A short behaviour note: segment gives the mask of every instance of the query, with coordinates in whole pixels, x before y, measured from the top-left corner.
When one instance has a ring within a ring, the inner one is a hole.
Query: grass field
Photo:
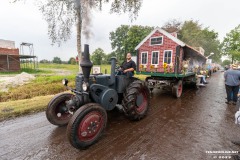
[[[79,70],[79,69],[78,65],[62,64],[39,64],[39,68],[40,70],[43,69],[61,69],[70,71],[77,74]],[[107,74],[111,74],[110,73],[111,66],[109,65],[97,65],[95,66],[100,66],[101,68],[101,72],[104,73],[105,73],[105,70],[107,70]]]
[[[49,70],[53,69],[57,69],[68,70],[73,72],[77,72],[76,73],[80,70],[79,69],[78,65],[64,64],[56,64],[50,63],[52,64],[46,63],[39,63],[39,69],[49,69]]]
[[[33,113],[45,110],[48,103],[53,96],[54,95],[50,95],[46,96],[41,96],[35,97],[31,99],[27,99],[14,101],[4,102],[0,103],[0,121],[10,118],[11,118],[23,115],[30,113]]]
[[[39,70],[21,70],[23,71],[35,75],[36,79],[27,84],[20,86],[10,88],[8,92],[0,92],[0,120],[2,120],[9,117],[13,117],[33,112],[45,110],[47,104],[50,100],[52,96],[58,93],[66,91],[66,88],[61,84],[62,79],[67,78],[69,81],[69,86],[75,87],[75,78],[79,70],[78,65],[60,64],[39,64]],[[111,66],[109,65],[101,65],[101,72],[104,73],[110,74],[110,70]],[[58,75],[58,70],[63,71],[70,71],[71,75]],[[0,75],[9,75],[21,73],[22,72],[17,72],[13,73],[1,73]],[[144,80],[147,76],[139,75],[135,75],[140,79]]]

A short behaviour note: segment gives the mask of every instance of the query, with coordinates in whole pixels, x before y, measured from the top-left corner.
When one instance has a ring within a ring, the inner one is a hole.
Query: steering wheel
[[[116,66],[115,69],[115,75],[121,75],[123,72],[123,70],[121,66]]]

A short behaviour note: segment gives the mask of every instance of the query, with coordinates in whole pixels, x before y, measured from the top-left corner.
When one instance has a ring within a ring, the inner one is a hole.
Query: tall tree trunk
[[[82,51],[81,50],[81,39],[82,23],[82,16],[81,3],[80,1],[82,0],[76,0],[77,17],[77,27],[76,25],[77,29],[77,46],[78,58],[79,72],[82,73],[82,70],[80,66],[81,60]]]

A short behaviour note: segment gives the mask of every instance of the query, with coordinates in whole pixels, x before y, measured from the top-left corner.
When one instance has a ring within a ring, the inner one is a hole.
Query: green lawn
[[[35,97],[31,99],[27,99],[14,101],[4,102],[0,103],[0,121],[4,120],[8,118],[11,118],[23,115],[30,113],[33,113],[45,110],[48,103],[53,96],[54,95],[49,95],[47,96],[41,96]]]
[[[78,73],[79,69],[78,65],[76,64],[77,65],[65,64],[39,64],[39,68],[40,70],[45,69],[50,69],[48,70],[55,69],[62,69],[70,71],[74,73]],[[100,66],[101,68],[101,72],[104,73],[105,73],[105,70],[107,70],[107,73],[110,74],[111,66],[112,65],[93,65],[96,66]]]
[[[38,67],[40,68],[38,69],[50,69],[48,70],[53,69],[60,69],[69,70],[73,72],[76,72],[77,73],[79,69],[78,65],[76,64],[77,65],[65,64],[56,64],[50,63],[52,64],[46,63],[39,63]]]

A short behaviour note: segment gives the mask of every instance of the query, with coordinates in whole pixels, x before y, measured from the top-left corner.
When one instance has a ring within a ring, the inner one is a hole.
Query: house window
[[[157,65],[159,61],[159,52],[157,51],[153,51],[152,54],[152,65]]]
[[[141,64],[147,64],[148,58],[147,52],[143,52],[141,55]]]
[[[151,45],[161,45],[163,42],[163,37],[161,36],[159,37],[152,37],[150,40]]]
[[[172,51],[171,50],[167,50],[165,51],[164,52],[164,63],[170,64],[172,60]]]

